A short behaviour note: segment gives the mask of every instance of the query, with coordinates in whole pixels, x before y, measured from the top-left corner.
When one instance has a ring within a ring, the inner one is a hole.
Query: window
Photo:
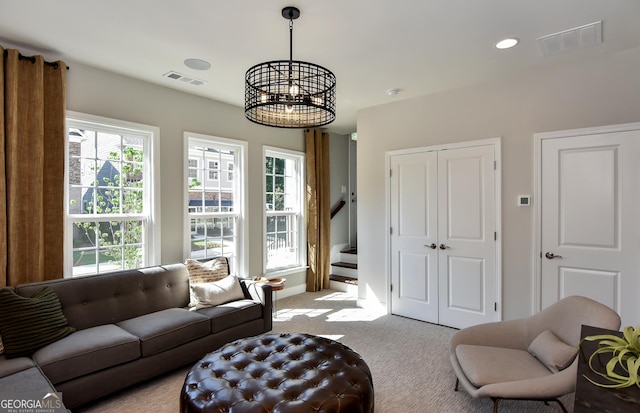
[[[188,162],[188,178],[193,179],[197,180],[198,176],[198,160],[196,159],[189,159]]]
[[[200,259],[222,256],[228,257],[232,272],[238,275],[244,274],[245,263],[244,250],[244,204],[246,199],[244,181],[245,172],[243,168],[246,143],[238,141],[190,133],[185,133],[185,157],[190,161],[186,173],[186,201],[187,219],[185,239],[185,256]],[[237,180],[218,180],[219,165],[239,165]],[[192,158],[200,165],[206,165],[208,179],[202,182],[190,176]]]
[[[209,169],[208,174],[209,180],[219,180],[218,176],[219,162],[217,161],[209,161],[208,165]]]
[[[228,163],[227,168],[228,171],[227,178],[228,181],[233,181],[233,174],[234,164],[232,163]]]
[[[273,148],[264,148],[264,162],[265,230],[265,261],[264,265],[265,273],[298,267],[306,265],[306,256],[304,226],[305,219],[304,212],[303,190],[304,176],[303,170],[304,160],[304,153]]]
[[[158,128],[76,113],[68,112],[67,117],[68,136],[67,147],[66,188],[65,275],[72,276],[103,273],[118,270],[142,267],[155,264],[159,254],[159,245],[153,241],[160,225],[155,218],[154,206],[158,202],[153,198],[157,193],[153,179],[153,144],[158,135]]]

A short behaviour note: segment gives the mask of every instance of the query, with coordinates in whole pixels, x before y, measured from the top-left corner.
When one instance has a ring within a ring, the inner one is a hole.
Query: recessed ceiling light
[[[193,58],[189,58],[184,61],[184,64],[188,67],[195,70],[208,70],[211,66],[212,65],[208,62],[200,59]]]
[[[501,49],[506,49],[511,48],[518,44],[519,40],[515,38],[507,38],[502,40],[495,45],[496,48]]]

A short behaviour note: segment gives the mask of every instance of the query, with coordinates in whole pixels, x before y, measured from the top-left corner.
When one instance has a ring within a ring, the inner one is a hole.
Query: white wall
[[[386,304],[388,256],[384,242],[389,230],[385,227],[385,180],[389,175],[384,169],[385,151],[496,137],[502,137],[502,213],[503,301],[503,319],[512,319],[530,315],[533,310],[533,265],[534,209],[516,207],[517,194],[534,194],[534,165],[533,133],[640,121],[640,48],[616,54],[585,58],[579,64],[557,65],[553,68],[522,73],[483,84],[365,109],[358,112],[358,206],[359,298]]]
[[[183,192],[183,131],[248,141],[248,172],[249,198],[248,203],[249,247],[249,276],[262,275],[263,226],[262,217],[264,206],[262,191],[262,146],[266,145],[300,151],[304,151],[304,138],[302,130],[289,130],[259,126],[245,119],[243,108],[229,105],[76,63],[68,61],[70,69],[68,73],[67,106],[69,110],[160,127],[161,231],[161,263],[182,262],[183,258],[183,227],[184,223]],[[287,287],[304,283],[305,272],[287,276]],[[239,89],[238,94],[242,95],[244,91]]]
[[[342,135],[330,133],[330,189],[331,199],[330,203],[332,210],[342,200],[348,203],[331,219],[331,226],[330,243],[332,247],[349,243],[349,196],[348,192],[349,178],[349,149],[350,137],[347,135]],[[348,189],[346,193],[342,193],[342,186]]]

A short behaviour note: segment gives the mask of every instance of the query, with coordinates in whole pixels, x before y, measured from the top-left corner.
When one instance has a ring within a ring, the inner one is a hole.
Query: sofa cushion
[[[0,356],[0,378],[34,367],[35,365],[32,359],[28,357],[20,357],[16,358],[8,359],[4,357]]]
[[[109,324],[78,331],[37,351],[33,356],[34,359],[50,380],[55,384],[136,359],[140,357],[140,347],[138,338],[119,327],[115,325]]]
[[[140,339],[142,356],[147,357],[175,347],[198,338],[208,335],[210,331],[210,323],[207,317],[199,313],[180,308],[171,308],[120,322],[116,324]]]
[[[0,290],[0,334],[3,340],[5,357],[15,357],[31,355],[34,351],[66,336],[73,332],[73,328],[69,326],[66,318],[62,311],[60,302],[55,291],[48,287],[44,287],[30,297],[24,297],[17,294],[12,290],[6,289]]]
[[[456,347],[455,352],[462,370],[471,383],[478,388],[490,384],[522,380],[546,376],[552,374],[547,368],[528,352],[524,350],[486,346],[461,344]]]
[[[9,396],[13,396],[27,392],[41,392],[42,397],[48,393],[54,393],[55,389],[49,381],[37,367],[33,366],[27,369],[23,370],[6,377],[0,377],[0,388],[5,395]],[[0,411],[7,412],[48,412],[53,410],[44,408],[40,409],[35,408],[33,409],[28,408],[24,409],[3,409]],[[65,409],[59,410],[57,408],[52,411],[66,411]]]
[[[191,298],[192,300],[190,304],[192,310],[197,310],[203,308],[216,306],[228,302],[245,298],[244,294],[237,277],[230,275],[218,281],[203,283],[190,283]]]
[[[557,372],[567,367],[572,363],[578,352],[578,348],[565,343],[561,340],[551,331],[545,330],[534,339],[528,348],[528,351],[548,368],[551,372]]]
[[[254,301],[246,299],[243,299],[223,304],[213,307],[204,308],[198,311],[198,313],[205,315],[211,320],[211,332],[216,333],[231,327],[233,327],[252,320],[262,318],[262,306]]]

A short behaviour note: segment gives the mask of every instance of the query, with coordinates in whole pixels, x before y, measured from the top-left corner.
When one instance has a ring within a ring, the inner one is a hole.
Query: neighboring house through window
[[[304,231],[305,213],[303,194],[304,174],[304,154],[300,152],[268,147],[264,147],[264,199],[265,205],[264,236],[264,274],[291,269],[298,269],[306,264],[306,239]]]
[[[65,276],[96,274],[125,269],[154,265],[159,258],[159,245],[155,242],[159,234],[159,224],[153,207],[158,203],[156,185],[154,181],[154,143],[158,138],[158,128],[72,112],[68,112],[66,121],[68,130],[66,180]]]
[[[244,224],[246,191],[245,182],[246,168],[244,158],[246,151],[246,142],[185,132],[185,157],[188,161],[185,190],[187,221],[185,228],[185,256],[197,259],[206,259],[219,256],[228,257],[232,272],[237,275],[245,275],[246,258],[243,253],[245,238],[244,233],[246,229]],[[209,179],[195,179],[191,176],[192,161],[207,167],[200,176],[205,176]],[[219,165],[227,165],[228,177],[233,174],[233,165],[237,165],[237,179],[219,179]]]

